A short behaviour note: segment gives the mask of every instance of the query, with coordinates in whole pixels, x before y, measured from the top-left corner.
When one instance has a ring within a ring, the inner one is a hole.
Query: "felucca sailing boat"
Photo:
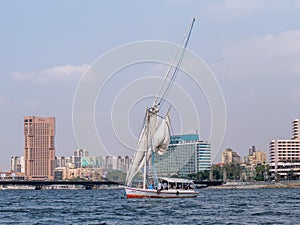
[[[183,58],[191,33],[195,20],[194,18],[191,24],[174,59],[172,64],[168,70],[160,88],[159,92],[152,106],[152,107],[146,109],[144,124],[133,159],[133,161],[127,174],[125,190],[127,198],[179,198],[196,197],[199,193],[194,189],[194,185],[192,181],[184,179],[172,178],[159,178],[156,173],[154,161],[154,154],[162,155],[166,152],[170,141],[170,115],[169,117],[170,108],[164,117],[159,115],[161,103],[165,100],[178,72],[180,64]],[[140,187],[133,187],[132,185],[133,179],[141,170],[143,175],[143,185]],[[153,178],[150,178],[148,173],[151,168]]]

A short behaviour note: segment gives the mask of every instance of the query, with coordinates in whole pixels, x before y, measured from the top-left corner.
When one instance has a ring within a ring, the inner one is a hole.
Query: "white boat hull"
[[[164,190],[158,191],[154,189],[146,189],[130,187],[125,187],[126,197],[129,198],[193,198],[195,197],[200,193],[192,189],[185,190],[179,189],[174,189]]]

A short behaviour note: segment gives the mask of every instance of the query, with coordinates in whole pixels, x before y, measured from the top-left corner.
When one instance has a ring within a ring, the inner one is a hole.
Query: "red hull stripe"
[[[193,198],[197,196],[147,196],[139,195],[131,194],[127,194],[126,197],[129,198]]]

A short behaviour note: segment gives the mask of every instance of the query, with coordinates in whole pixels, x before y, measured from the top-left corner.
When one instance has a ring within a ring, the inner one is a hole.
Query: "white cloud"
[[[221,61],[215,64],[215,68],[222,74],[227,77],[236,78],[236,77],[251,78],[256,78],[263,75],[264,77],[277,76],[287,77],[288,76],[299,76],[300,72],[300,30],[291,30],[275,35],[271,34],[246,40],[242,41],[231,46],[226,47],[221,54]]]
[[[282,0],[271,0],[273,1],[265,0],[225,0],[218,3],[212,3],[206,7],[203,11],[205,15],[210,17],[216,20],[225,20],[237,18],[253,13],[261,11],[267,11],[271,10],[282,11],[286,11],[298,9],[300,8],[300,0],[292,0],[288,1]]]
[[[58,66],[52,67],[41,71],[35,72],[14,72],[12,73],[12,77],[17,81],[31,81],[37,83],[45,83],[45,84],[57,82],[66,82],[74,80],[78,80],[86,70],[87,69],[89,65],[85,64],[79,66],[75,66],[67,64],[68,65]]]
[[[262,7],[263,9],[263,1],[254,0],[250,1],[240,0],[225,0],[219,3],[213,3],[207,6],[208,7],[204,9],[204,14],[216,20],[233,19],[261,9]]]

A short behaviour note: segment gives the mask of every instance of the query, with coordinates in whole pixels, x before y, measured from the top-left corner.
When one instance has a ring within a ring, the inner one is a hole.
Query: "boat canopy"
[[[193,183],[193,181],[191,180],[179,178],[174,178],[162,177],[157,178],[162,181],[167,181],[169,183]]]

